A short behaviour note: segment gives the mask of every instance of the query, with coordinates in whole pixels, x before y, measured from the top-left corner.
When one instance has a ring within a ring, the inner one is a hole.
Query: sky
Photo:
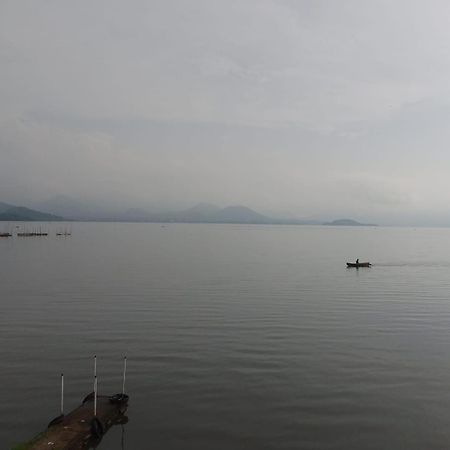
[[[77,200],[121,207],[185,207],[202,201],[220,205],[243,204],[262,212],[324,218],[348,217],[388,224],[450,224],[450,3],[445,0],[338,0],[126,0],[0,0],[0,201],[29,205],[62,193]]]

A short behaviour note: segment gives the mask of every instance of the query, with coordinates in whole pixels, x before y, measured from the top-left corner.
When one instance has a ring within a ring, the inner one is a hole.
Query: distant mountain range
[[[214,205],[205,203],[201,203],[193,207],[180,211],[158,212],[150,212],[140,209],[130,209],[121,214],[116,215],[105,220],[145,222],[159,222],[163,223],[167,222],[182,223],[236,223],[259,224],[280,223],[276,220],[265,216],[245,206],[238,205],[236,206],[229,206],[225,208],[220,208]]]
[[[273,219],[260,214],[245,206],[229,206],[225,208],[220,208],[213,205],[202,203],[186,210],[175,212],[154,215],[150,218],[154,221],[200,223],[243,223],[256,224],[273,223]]]
[[[16,206],[5,203],[0,202],[0,221],[56,221],[63,220],[63,218],[55,215],[46,213],[28,208],[20,206]]]
[[[80,202],[62,195],[58,195],[39,203],[33,203],[32,208],[71,220],[92,221],[147,222],[157,222],[162,223],[166,222],[195,223],[230,223],[275,224],[320,224],[320,222],[295,220],[291,217],[287,218],[274,218],[257,212],[245,206],[237,205],[221,208],[215,205],[207,203],[200,203],[190,208],[184,210],[164,211],[147,210],[142,208],[131,208],[123,211],[113,210],[87,203]]]
[[[96,220],[110,216],[114,213],[104,207],[86,202],[79,201],[64,195],[57,195],[40,202],[34,203],[30,206],[34,209],[65,218],[71,220]]]
[[[186,210],[169,212],[149,212],[139,208],[129,209],[122,213],[112,213],[107,211],[97,210],[93,207],[74,201],[65,201],[65,197],[58,197],[50,201],[40,203],[41,207],[44,211],[0,202],[0,221],[41,221],[78,220],[87,221],[94,220],[103,221],[162,222],[199,223],[236,223],[259,224],[282,223],[282,221],[270,218],[256,212],[246,206],[229,206],[225,208],[220,208],[214,205],[202,203]]]
[[[33,203],[30,208],[0,202],[0,221],[55,221],[62,220],[128,222],[185,223],[223,223],[246,224],[283,224],[306,225],[360,226],[375,226],[371,224],[364,224],[351,219],[341,219],[325,223],[314,220],[300,220],[292,216],[280,217],[273,217],[259,213],[243,205],[234,205],[223,208],[207,203],[200,203],[190,208],[177,211],[150,211],[140,208],[131,208],[124,211],[108,209],[77,201],[65,196],[60,195],[39,203]]]
[[[362,223],[356,221],[352,219],[340,219],[330,222],[324,223],[324,225],[335,226],[377,226],[376,224],[372,224]]]
[[[192,223],[219,223],[264,224],[283,224],[306,225],[358,226],[377,226],[373,224],[360,223],[352,219],[340,219],[325,223],[317,220],[302,220],[292,217],[280,218],[276,218],[261,214],[245,206],[237,205],[220,208],[214,205],[206,203],[201,203],[187,210],[159,213],[153,213],[140,209],[130,209],[123,213],[106,220],[145,222],[169,222]]]

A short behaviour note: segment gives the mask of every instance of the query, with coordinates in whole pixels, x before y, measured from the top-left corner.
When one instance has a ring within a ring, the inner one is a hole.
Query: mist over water
[[[445,449],[450,439],[450,396],[449,392],[450,354],[450,229],[422,229],[222,225],[73,223],[71,237],[55,237],[56,225],[45,225],[51,235],[37,238],[9,238],[0,240],[0,348],[2,399],[0,403],[0,441],[3,449],[34,436],[59,412],[59,373],[65,372],[67,411],[77,406],[92,387],[92,355],[98,354],[99,393],[111,394],[121,391],[122,355],[128,355],[129,424],[111,429],[98,449],[259,449]],[[374,263],[371,269],[347,270],[344,263],[359,258]]]

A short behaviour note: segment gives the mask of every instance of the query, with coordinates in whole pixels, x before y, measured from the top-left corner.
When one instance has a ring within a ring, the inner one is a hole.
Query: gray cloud
[[[341,2],[273,0],[118,1],[77,2],[32,0],[23,2],[5,1],[0,6],[0,58],[2,69],[0,93],[0,201],[27,202],[58,193],[104,202],[134,206],[155,204],[187,204],[192,202],[245,203],[255,208],[291,211],[299,216],[343,214],[400,222],[403,217],[438,216],[450,201],[448,120],[450,110],[449,3],[438,0],[425,3],[412,1],[378,2],[348,0]]]

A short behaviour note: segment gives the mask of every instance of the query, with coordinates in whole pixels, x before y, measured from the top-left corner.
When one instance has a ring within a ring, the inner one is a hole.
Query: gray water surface
[[[65,372],[67,410],[74,408],[91,389],[92,355],[98,354],[99,391],[109,394],[121,391],[122,356],[128,355],[129,424],[111,429],[100,445],[99,450],[193,449],[197,450],[282,449],[448,449],[450,442],[450,229],[423,229],[220,225],[74,223],[72,237],[55,237],[56,225],[48,225],[49,237],[0,239],[0,369],[0,441],[2,450],[31,437],[59,413],[59,375]],[[358,258],[375,263],[371,269],[347,269],[344,262]]]

